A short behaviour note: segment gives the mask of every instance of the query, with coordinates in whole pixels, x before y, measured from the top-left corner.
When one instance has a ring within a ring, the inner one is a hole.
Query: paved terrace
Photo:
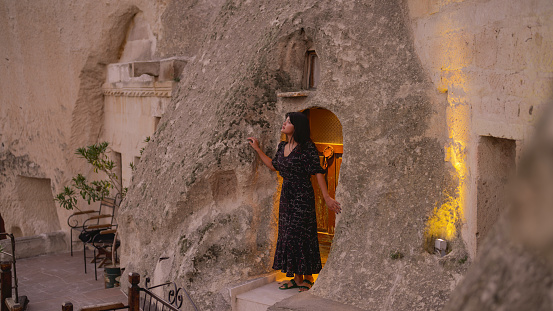
[[[83,307],[110,302],[120,302],[127,303],[127,297],[120,288],[104,289],[103,269],[98,269],[98,280],[94,280],[94,266],[91,262],[87,264],[87,274],[84,273],[83,256],[82,252],[75,252],[73,258],[68,252],[21,259],[17,259],[17,270],[19,285],[19,296],[27,296],[29,300],[28,311],[60,311],[63,303],[69,301],[73,303],[75,311]],[[293,294],[297,294],[296,291],[287,292],[277,290],[278,283],[272,283],[243,295],[246,301],[251,296],[255,296],[255,301],[259,300],[266,305],[262,309]],[[323,266],[328,256],[329,247],[321,246]],[[286,279],[284,274],[280,273],[276,276],[278,281],[282,281]],[[126,273],[122,274],[126,277]]]
[[[72,301],[75,311],[82,307],[107,302],[127,302],[127,298],[119,288],[104,289],[103,269],[99,269],[97,282],[94,278],[94,265],[89,263],[87,267],[88,274],[84,274],[83,252],[75,252],[73,257],[68,253],[55,254],[22,259],[17,260],[17,270],[19,285],[19,296],[26,295],[30,301],[27,310],[32,311],[60,311],[62,304],[66,301]]]

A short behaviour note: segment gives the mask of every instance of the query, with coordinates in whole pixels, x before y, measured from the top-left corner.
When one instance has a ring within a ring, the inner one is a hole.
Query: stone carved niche
[[[278,42],[277,47],[279,54],[279,61],[278,68],[286,78],[288,86],[288,88],[282,91],[298,91],[304,88],[305,84],[305,67],[306,63],[305,60],[306,52],[313,49],[313,43],[307,36],[304,30],[302,29],[292,33]]]
[[[478,173],[477,188],[477,230],[476,234],[477,248],[479,248],[493,226],[508,204],[507,185],[508,180],[515,173],[516,159],[516,143],[514,140],[499,138],[488,136],[481,136],[479,142],[477,160]]]
[[[119,62],[123,63],[144,60],[151,60],[155,51],[156,43],[156,39],[151,29],[142,12],[138,12],[134,17],[129,27],[125,40],[124,47],[119,58]]]
[[[236,197],[237,185],[237,177],[235,171],[231,170],[226,171],[220,171],[213,174],[210,179],[211,189],[213,198],[216,202],[226,200],[233,199]]]
[[[285,98],[298,98],[307,97],[310,91],[315,91],[320,79],[320,68],[318,55],[314,49],[314,43],[308,37],[303,29],[302,29],[291,34],[287,37],[279,42],[278,47],[281,52],[280,55],[279,69],[284,77],[288,79],[289,86],[285,89],[282,89],[283,92],[277,94],[278,97]]]
[[[57,217],[56,208],[51,189],[51,183],[50,179],[40,178],[35,178],[20,176],[16,176],[16,190],[17,198],[20,208],[13,211],[15,215],[3,215],[7,220],[11,219],[11,224],[7,224],[16,236],[31,236],[43,233],[47,233],[56,231],[60,229],[59,221]]]

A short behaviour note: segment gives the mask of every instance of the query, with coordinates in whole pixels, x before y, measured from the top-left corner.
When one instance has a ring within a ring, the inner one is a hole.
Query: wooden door
[[[321,191],[316,180],[316,176],[312,176],[312,182],[315,192],[315,200],[317,216],[318,235],[320,244],[331,244],[334,235],[335,219],[335,213],[328,209],[325,202]],[[333,144],[315,143],[319,152],[319,156],[322,166],[324,160],[323,151],[328,147],[333,148],[334,154],[332,158],[327,161],[327,172],[325,176],[329,194],[333,198],[335,198],[336,188],[338,181],[339,172],[342,159],[343,149],[343,145]]]
[[[338,119],[330,110],[314,108],[306,111],[309,117],[312,138],[319,152],[320,161],[322,166],[324,159],[323,152],[327,149],[333,149],[333,156],[327,160],[327,172],[325,176],[329,194],[333,198],[335,198],[336,188],[338,184],[338,179],[343,152],[342,127]],[[329,210],[325,202],[315,177],[313,175],[312,182],[315,192],[315,199],[317,219],[319,243],[323,245],[330,245],[334,236],[335,218],[335,213]]]

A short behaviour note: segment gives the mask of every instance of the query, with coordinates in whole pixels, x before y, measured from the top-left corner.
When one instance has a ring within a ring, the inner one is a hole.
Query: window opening
[[[306,55],[305,78],[305,85],[307,89],[316,89],[319,81],[319,77],[320,71],[318,56],[314,50],[309,50]]]

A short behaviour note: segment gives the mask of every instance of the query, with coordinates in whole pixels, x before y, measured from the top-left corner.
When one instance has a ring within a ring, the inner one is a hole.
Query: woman
[[[277,246],[274,259],[273,269],[280,270],[292,279],[282,285],[280,289],[298,288],[302,291],[309,290],[313,284],[314,280],[312,274],[318,274],[322,268],[318,242],[314,192],[310,179],[310,175],[315,175],[327,206],[337,214],[341,211],[340,204],[329,196],[324,176],[325,170],[321,167],[318,152],[310,137],[309,120],[305,114],[298,112],[287,113],[281,130],[286,136],[286,140],[279,144],[275,157],[271,159],[261,150],[257,139],[253,137],[248,138],[249,143],[258,154],[265,165],[274,171],[278,171],[283,179],[279,209],[279,220]]]

